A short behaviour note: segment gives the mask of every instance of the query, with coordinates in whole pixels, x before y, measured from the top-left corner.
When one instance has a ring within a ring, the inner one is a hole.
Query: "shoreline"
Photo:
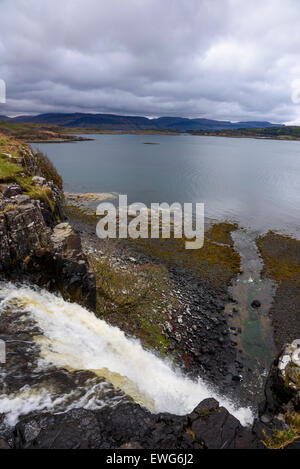
[[[83,137],[86,135],[138,135],[153,136],[157,135],[174,136],[189,136],[212,137],[237,138],[244,139],[270,140],[289,141],[300,141],[300,137],[289,135],[270,135],[250,134],[228,133],[221,131],[191,131],[161,130],[157,129],[147,130],[114,130],[104,129],[82,128],[69,128],[56,126],[52,126],[33,124],[37,127],[28,126],[24,125],[24,129],[20,128],[7,128],[0,125],[0,129],[5,134],[23,141],[28,144],[49,143],[68,143],[90,141],[94,140],[94,138]],[[147,144],[153,144],[153,142],[143,142]],[[6,123],[0,121],[1,125]]]
[[[25,139],[26,143],[30,145],[30,144],[49,143],[71,143],[78,142],[91,141],[95,140],[91,138],[87,138],[75,135],[74,138],[64,138],[52,139],[46,140],[48,139],[38,140],[29,140]]]
[[[275,136],[271,137],[267,136],[251,135],[221,135],[214,133],[200,134],[189,132],[174,132],[152,131],[151,132],[145,131],[120,131],[100,130],[91,129],[81,134],[94,135],[155,135],[178,136],[185,136],[212,137],[231,138],[248,139],[267,140],[290,141],[300,141],[300,138],[294,137],[277,137]],[[82,130],[78,129],[74,134],[80,134]],[[71,134],[74,132],[68,132]],[[89,140],[94,140],[92,139],[86,139]]]
[[[254,136],[248,135],[227,135],[207,134],[191,134],[191,136],[212,137],[234,138],[245,139],[267,140],[290,141],[300,141],[300,138],[295,137],[291,138],[285,137],[287,138],[279,137],[266,137],[258,136],[252,135]]]
[[[163,244],[161,252],[160,242],[124,240],[98,240],[95,231],[96,219],[89,205],[89,197],[85,208],[82,204],[84,193],[79,199],[71,198],[69,193],[67,197],[68,217],[71,224],[80,234],[83,244],[83,248],[92,265],[99,263],[99,257],[110,264],[109,273],[114,275],[121,283],[123,274],[129,274],[139,269],[141,276],[146,265],[148,269],[154,268],[164,270],[160,282],[169,288],[169,295],[165,295],[166,303],[175,302],[169,311],[165,312],[162,305],[153,297],[147,307],[155,309],[162,308],[161,314],[155,320],[160,326],[156,329],[150,328],[151,332],[149,337],[146,317],[139,323],[138,329],[127,315],[125,320],[121,316],[109,311],[102,316],[106,321],[139,338],[146,347],[154,348],[160,353],[174,358],[177,366],[181,367],[185,373],[195,378],[200,377],[217,386],[221,392],[234,398],[239,397],[243,405],[249,405],[255,394],[257,401],[262,401],[267,369],[263,365],[248,357],[240,345],[243,332],[236,324],[239,307],[229,288],[237,277],[240,263],[226,266],[223,256],[228,254],[230,258],[239,254],[234,250],[230,232],[238,227],[224,223],[214,223],[207,228],[211,240],[207,241],[213,250],[203,252],[203,256],[212,255],[214,249],[218,253],[208,260],[200,254],[200,258],[186,260],[180,256],[180,248],[167,239]],[[229,269],[226,275],[219,272],[219,261],[222,269]],[[168,240],[172,245],[169,255],[167,244]],[[197,262],[203,263],[203,268],[199,271]],[[152,341],[151,336],[161,339]],[[263,379],[259,379],[261,373],[265,375]],[[173,252],[179,249],[174,258]],[[223,254],[221,246],[225,249]]]
[[[162,265],[167,271],[168,280],[172,283],[172,295],[176,296],[178,291],[181,306],[193,314],[183,313],[175,309],[172,316],[166,321],[172,324],[172,330],[166,329],[161,324],[161,332],[171,347],[171,354],[175,355],[176,364],[193,377],[202,376],[227,395],[238,396],[243,404],[250,404],[248,399],[262,401],[264,397],[264,387],[270,365],[285,342],[291,342],[300,336],[300,330],[294,323],[293,304],[299,304],[293,283],[286,282],[282,287],[268,268],[268,258],[262,248],[262,237],[268,245],[268,233],[260,236],[246,233],[233,224],[227,232],[226,223],[213,221],[206,228],[215,230],[214,240],[219,244],[228,246],[232,253],[244,256],[240,261],[241,272],[235,271],[227,283],[221,280],[213,285],[202,269],[200,277],[193,264],[181,265],[169,255],[166,241],[161,249],[158,242],[107,240],[100,240],[96,237],[95,228],[97,218],[93,214],[93,208],[89,204],[93,194],[78,194],[67,194],[68,216],[73,227],[80,232],[85,252],[91,260],[99,250],[102,257],[121,268],[121,272],[128,272],[137,266],[152,265]],[[125,324],[113,314],[103,318],[128,333],[136,335],[137,331],[131,329],[129,324]],[[295,256],[300,246],[300,241],[288,236],[274,235],[279,237],[277,244],[282,247],[283,238],[290,241]],[[293,320],[289,322],[283,317],[282,312],[284,297],[286,313]],[[259,310],[252,306],[253,300],[259,300],[260,305]],[[143,335],[138,334],[144,345],[149,346]],[[199,321],[204,332],[199,337]],[[291,299],[288,303],[285,297],[291,293]],[[172,252],[178,248],[173,244]],[[201,342],[201,346],[196,344],[197,340]]]

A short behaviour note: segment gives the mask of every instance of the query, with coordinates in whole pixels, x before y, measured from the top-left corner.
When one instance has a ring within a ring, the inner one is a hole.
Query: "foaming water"
[[[49,388],[43,388],[41,385],[31,386],[26,385],[17,392],[13,394],[5,395],[0,395],[0,414],[5,414],[4,427],[14,427],[18,421],[20,416],[27,415],[32,412],[46,412],[63,413],[77,408],[82,408],[94,410],[98,410],[104,407],[108,402],[105,398],[105,392],[109,392],[109,387],[106,391],[106,383],[88,380],[84,388],[77,388],[68,393],[57,394],[56,390]],[[122,401],[122,396],[113,397],[109,396],[109,404],[112,407]]]
[[[29,317],[36,322],[42,333],[34,338],[40,349],[38,367],[39,371],[47,370],[53,366],[71,371],[88,370],[103,378],[130,396],[137,402],[155,412],[166,412],[181,415],[191,412],[199,402],[208,397],[214,397],[245,425],[254,420],[250,409],[237,407],[229,400],[221,396],[201,379],[194,381],[186,377],[168,362],[143,349],[139,341],[127,338],[121,330],[110,325],[79,305],[66,302],[61,298],[44,290],[38,291],[26,286],[19,288],[11,284],[0,285],[0,296],[4,298],[0,304],[0,310],[10,304],[17,305],[18,310],[25,313],[23,318]],[[1,396],[0,401],[0,413],[17,410],[24,414],[19,396]],[[43,407],[51,409],[53,402],[44,392],[36,392],[34,397],[29,403],[29,408],[33,410],[35,400],[37,408]],[[22,400],[28,407],[28,398]],[[93,402],[93,408],[97,408],[97,403]],[[81,404],[85,407],[84,398]]]

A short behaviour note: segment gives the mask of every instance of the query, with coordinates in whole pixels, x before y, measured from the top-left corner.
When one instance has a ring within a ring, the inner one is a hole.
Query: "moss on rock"
[[[165,355],[169,353],[170,340],[163,334],[164,324],[170,320],[171,308],[180,306],[178,300],[171,295],[172,285],[165,266],[148,264],[137,266],[133,266],[125,271],[115,266],[107,259],[97,259],[90,256],[90,263],[96,276],[97,286],[97,313],[107,321],[119,327],[126,332],[140,339],[143,343]]]
[[[271,449],[283,449],[296,440],[300,437],[300,413],[287,413],[285,416],[285,423],[290,427],[286,430],[274,430],[271,436],[269,435],[263,430],[264,437],[262,441],[266,448]]]
[[[185,249],[185,238],[177,239],[172,238],[168,239],[140,239],[132,241],[143,252],[168,264],[172,264],[176,267],[189,270],[201,278],[207,280],[212,284],[218,286],[225,284],[229,284],[232,280],[240,271],[240,256],[234,249],[232,245],[231,232],[237,229],[237,225],[226,223],[219,223],[212,226],[205,234],[205,238],[203,248],[196,250],[189,250]]]

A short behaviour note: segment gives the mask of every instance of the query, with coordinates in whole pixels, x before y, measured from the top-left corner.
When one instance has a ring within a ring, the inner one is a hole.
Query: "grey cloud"
[[[7,83],[7,104],[0,104],[0,114],[10,114],[48,112],[106,112],[155,116],[165,115],[198,116],[229,120],[266,119],[276,122],[300,121],[300,105],[292,102],[291,95],[300,78],[300,5],[298,0],[253,0],[249,3],[242,0],[115,0],[14,0],[0,0],[0,77]]]

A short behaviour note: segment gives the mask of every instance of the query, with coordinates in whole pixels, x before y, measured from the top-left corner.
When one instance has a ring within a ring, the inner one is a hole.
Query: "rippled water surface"
[[[128,194],[129,202],[139,201],[149,204],[153,202],[204,202],[207,217],[219,220],[228,219],[236,220],[242,225],[257,230],[276,229],[282,232],[298,232],[300,223],[300,141],[276,141],[260,139],[236,139],[215,137],[154,135],[93,135],[94,141],[63,144],[38,144],[39,148],[48,154],[63,177],[66,190],[70,192],[112,192]]]

